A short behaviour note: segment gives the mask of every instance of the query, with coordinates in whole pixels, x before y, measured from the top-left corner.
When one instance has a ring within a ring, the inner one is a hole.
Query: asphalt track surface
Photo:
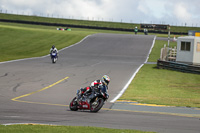
[[[88,37],[71,47],[64,49],[59,52],[59,59],[56,64],[52,64],[49,56],[25,60],[0,63],[0,124],[21,123],[34,123],[60,125],[85,126],[103,127],[121,129],[132,129],[148,131],[154,131],[164,133],[200,133],[200,120],[198,116],[185,116],[177,115],[177,113],[171,114],[166,113],[150,112],[148,107],[139,111],[135,106],[119,103],[111,103],[110,101],[114,99],[124,87],[139,67],[145,63],[152,45],[155,36],[133,35],[109,34],[95,34]],[[102,77],[105,74],[109,75],[111,79],[109,90],[110,97],[108,101],[98,113],[91,113],[88,111],[70,111],[68,105],[71,100],[75,95],[77,89],[87,86],[93,81]]]

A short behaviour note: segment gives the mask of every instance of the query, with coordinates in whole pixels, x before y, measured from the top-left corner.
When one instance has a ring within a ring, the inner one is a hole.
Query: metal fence
[[[162,47],[161,49],[160,60],[163,61],[176,61],[176,57],[177,51],[176,45],[174,48],[170,48],[166,47],[166,44],[163,49]]]
[[[188,73],[200,74],[200,66],[192,65],[181,63],[169,61],[164,61],[158,60],[157,63],[157,67],[160,69],[166,69],[178,71]]]

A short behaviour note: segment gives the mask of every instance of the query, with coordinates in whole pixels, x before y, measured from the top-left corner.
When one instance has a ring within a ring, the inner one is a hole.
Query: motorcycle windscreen
[[[58,55],[57,54],[57,53],[53,51],[52,54],[54,56]]]

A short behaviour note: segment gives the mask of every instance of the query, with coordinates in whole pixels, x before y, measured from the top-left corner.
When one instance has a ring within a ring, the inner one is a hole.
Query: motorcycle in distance
[[[57,52],[54,52],[54,50],[51,54],[52,63],[56,63],[57,59]]]
[[[91,92],[86,95],[84,95],[81,97],[79,93],[80,93],[80,90],[77,90],[77,94],[76,94],[77,96],[73,98],[73,100],[71,101],[69,106],[70,110],[74,111],[81,110],[90,110],[90,112],[98,112],[103,106],[105,102],[109,97],[109,94],[107,93],[107,89],[103,88],[96,88],[92,89],[92,92]]]

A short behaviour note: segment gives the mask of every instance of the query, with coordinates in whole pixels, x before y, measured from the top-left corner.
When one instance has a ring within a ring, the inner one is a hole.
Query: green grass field
[[[161,69],[157,69],[155,65],[149,64],[145,64],[140,70],[128,88],[120,99],[121,100],[129,100],[136,101],[140,103],[156,104],[161,105],[175,106],[192,107],[199,107],[200,109],[200,75],[194,74],[185,73],[168,70]]]
[[[8,126],[0,125],[0,132],[3,133],[154,133],[152,132],[147,132],[134,130],[118,129],[101,128],[95,127],[90,127],[68,126],[57,126],[39,125],[10,125]]]

